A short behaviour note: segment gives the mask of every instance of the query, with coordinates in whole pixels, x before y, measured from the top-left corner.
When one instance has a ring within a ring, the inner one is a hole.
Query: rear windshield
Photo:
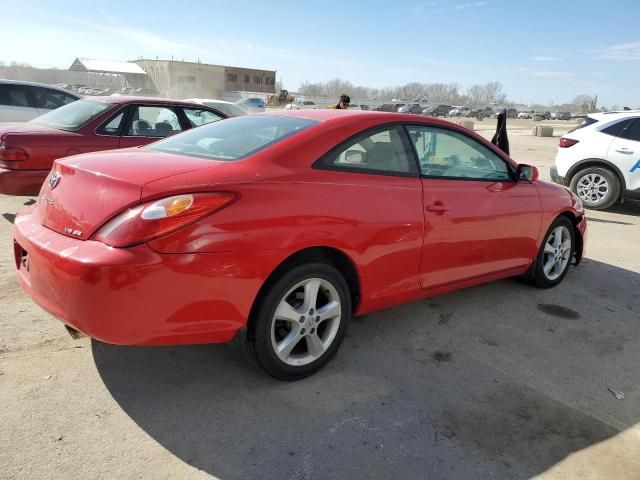
[[[105,111],[113,107],[115,104],[82,99],[56,109],[32,120],[30,122],[55,128],[68,131],[74,131],[78,130]]]
[[[261,116],[247,116],[237,117],[199,127],[154,143],[144,148],[150,150],[218,160],[226,160],[230,161],[242,159],[297,133],[319,122],[312,120],[298,117],[276,116]]]
[[[598,122],[599,121],[591,117],[586,117],[579,125],[569,131],[568,133],[574,132],[575,131],[593,124]]]

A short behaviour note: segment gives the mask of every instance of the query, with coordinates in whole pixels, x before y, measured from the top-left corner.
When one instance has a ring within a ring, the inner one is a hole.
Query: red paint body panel
[[[6,145],[24,150],[30,157],[25,161],[0,161],[0,194],[19,195],[37,195],[55,160],[73,155],[106,150],[147,145],[160,139],[156,137],[132,137],[96,134],[96,129],[118,111],[132,104],[167,106],[190,106],[215,111],[207,107],[189,102],[153,98],[108,96],[110,97],[92,97],[91,100],[107,102],[112,106],[83,126],[80,130],[72,132],[49,127],[30,122],[18,123],[0,123],[0,137]],[[18,171],[24,174],[13,173]]]
[[[482,182],[368,174],[310,168],[314,162],[337,144],[366,129],[382,124],[402,122],[442,126],[463,132],[481,142],[514,166],[513,161],[476,135],[447,122],[419,116],[390,113],[323,111],[317,110],[279,114],[313,118],[321,122],[244,160],[224,162],[133,149],[72,157],[55,163],[63,178],[55,190],[44,184],[38,206],[19,214],[14,225],[19,283],[36,301],[70,325],[102,341],[121,344],[154,344],[228,342],[246,322],[259,290],[272,272],[291,255],[310,247],[329,247],[342,253],[353,263],[361,285],[355,314],[362,314],[411,300],[526,272],[532,263],[550,223],[565,211],[582,220],[576,230],[584,237],[587,233],[582,209],[564,188],[540,182]],[[221,211],[148,243],[126,248],[112,248],[96,241],[72,238],[64,234],[64,228],[77,226],[86,238],[110,218],[138,203],[181,193],[233,191],[239,199]],[[450,207],[444,212],[433,212],[426,207],[441,203]]]

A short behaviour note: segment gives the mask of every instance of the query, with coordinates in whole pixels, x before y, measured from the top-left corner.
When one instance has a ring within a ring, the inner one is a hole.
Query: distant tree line
[[[359,100],[387,100],[398,99],[407,101],[416,100],[449,105],[492,106],[496,105],[507,107],[515,106],[514,102],[510,101],[501,82],[495,81],[484,84],[477,84],[464,89],[457,84],[411,82],[401,86],[380,88],[373,88],[354,85],[350,82],[338,78],[325,82],[303,82],[297,93],[304,96],[337,98],[343,93]],[[584,113],[598,111],[597,96],[583,95],[577,95],[572,102],[563,104],[534,104],[529,107],[535,110],[542,110],[578,112]]]

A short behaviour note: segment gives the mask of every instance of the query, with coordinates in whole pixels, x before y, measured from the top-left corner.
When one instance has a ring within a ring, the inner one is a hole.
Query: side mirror
[[[345,163],[358,164],[366,164],[366,153],[362,151],[358,150],[348,150],[345,155]]]
[[[517,168],[517,177],[518,181],[522,181],[533,182],[538,180],[538,174],[539,176],[538,170],[535,166],[520,164]]]

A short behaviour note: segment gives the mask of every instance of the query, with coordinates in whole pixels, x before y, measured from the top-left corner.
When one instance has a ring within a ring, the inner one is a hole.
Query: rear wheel
[[[557,219],[550,227],[541,246],[534,268],[532,280],[534,285],[541,288],[549,288],[554,286],[561,282],[567,273],[570,266],[572,255],[575,249],[575,230],[571,221],[567,218],[563,216]]]
[[[248,348],[260,366],[270,375],[283,380],[297,380],[313,374],[325,365],[337,351],[344,337],[351,314],[351,300],[347,283],[339,271],[330,265],[319,263],[310,263],[295,267],[281,277],[271,286],[255,312],[255,317],[248,344]]]
[[[580,171],[573,176],[570,185],[571,190],[579,196],[585,207],[596,210],[600,210],[608,208],[618,201],[620,197],[621,184],[617,176],[611,171],[605,168],[599,167],[590,167]]]

